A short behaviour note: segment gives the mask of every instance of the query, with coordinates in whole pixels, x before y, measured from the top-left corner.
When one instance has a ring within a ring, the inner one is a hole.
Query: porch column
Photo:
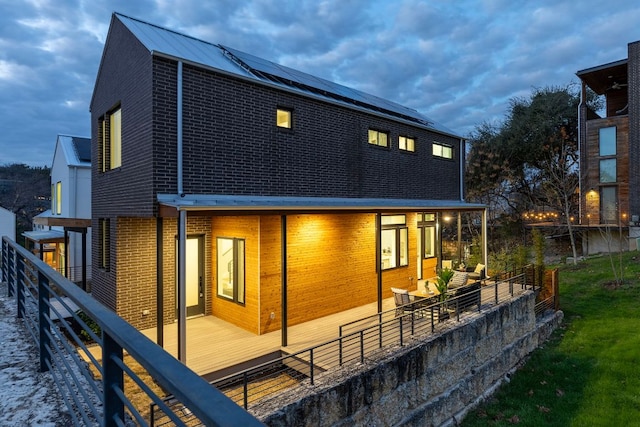
[[[157,332],[156,343],[161,347],[163,347],[164,327],[164,304],[163,267],[164,263],[163,258],[163,218],[158,216],[156,226],[156,328]]]
[[[378,292],[377,305],[378,313],[382,312],[382,269],[381,246],[381,231],[382,233],[381,221],[382,213],[377,211],[376,216],[376,269],[378,273],[377,276],[377,294]]]
[[[286,215],[281,215],[281,290],[281,298],[282,302],[281,305],[281,336],[282,346],[286,347],[288,344],[287,316],[288,312],[287,287],[287,226]]]
[[[179,213],[178,234],[178,291],[177,295],[178,307],[178,358],[182,363],[186,364],[186,259],[186,219],[187,221],[186,211],[180,209]]]
[[[64,276],[65,278],[69,278],[69,245],[69,240],[68,231],[66,227],[64,229],[64,265],[61,267],[64,268]]]
[[[457,242],[458,262],[459,264],[463,262],[462,257],[463,256],[462,251],[462,222],[461,213],[462,212],[458,211],[457,216]]]
[[[485,276],[487,276],[488,270],[488,257],[487,234],[487,229],[488,231],[487,222],[487,208],[484,208],[482,212],[482,235],[481,239],[482,251],[482,256],[483,262],[485,266]]]

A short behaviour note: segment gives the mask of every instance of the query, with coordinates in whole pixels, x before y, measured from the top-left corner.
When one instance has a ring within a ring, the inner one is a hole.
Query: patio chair
[[[485,265],[480,263],[478,263],[475,268],[474,271],[469,273],[469,279],[481,280],[485,279]]]
[[[407,313],[411,313],[416,311],[416,307],[412,304],[410,299],[409,292],[406,290],[392,287],[391,289],[393,293],[396,308],[395,315],[397,317]]]

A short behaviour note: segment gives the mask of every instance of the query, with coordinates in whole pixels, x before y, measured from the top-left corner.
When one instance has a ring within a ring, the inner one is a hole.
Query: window
[[[51,184],[51,206],[50,208],[52,213],[54,213],[55,212],[56,190],[55,184]]]
[[[440,157],[448,159],[452,159],[453,157],[453,147],[451,146],[434,142],[433,145],[433,155],[437,157]]]
[[[62,184],[59,180],[56,184],[56,192],[55,196],[56,202],[56,206],[55,213],[59,215],[62,213]]]
[[[369,129],[368,134],[368,138],[369,144],[375,145],[383,147],[388,147],[388,133],[383,132],[375,130]]]
[[[122,162],[121,155],[122,142],[121,139],[121,109],[119,108],[101,118],[99,125],[101,130],[101,168],[103,172],[120,167]]]
[[[617,151],[616,146],[616,127],[608,127],[599,129],[599,152],[600,156],[615,156]]]
[[[609,183],[616,182],[616,161],[615,157],[610,159],[600,159],[600,183]]]
[[[431,258],[436,256],[435,250],[436,234],[436,217],[434,213],[419,214],[418,226],[419,232],[419,237],[421,240],[422,252],[422,256],[424,259]]]
[[[408,265],[408,229],[406,226],[406,215],[387,215],[382,217],[381,244],[381,268],[384,270]]]
[[[98,232],[99,234],[99,239],[98,243],[99,247],[98,256],[99,268],[109,272],[110,260],[109,248],[110,240],[110,219],[102,218],[98,220],[99,224]]]
[[[244,305],[245,301],[245,240],[237,238],[229,238],[217,237],[217,293],[219,297],[222,297]]]
[[[607,186],[600,189],[600,203],[601,217],[600,224],[618,224],[617,196],[617,188],[614,186]]]
[[[401,136],[399,136],[399,149],[402,150],[413,152],[415,151],[415,140],[416,139],[407,137]]]
[[[289,110],[279,108],[277,109],[276,122],[278,127],[291,129],[292,127],[292,112]]]

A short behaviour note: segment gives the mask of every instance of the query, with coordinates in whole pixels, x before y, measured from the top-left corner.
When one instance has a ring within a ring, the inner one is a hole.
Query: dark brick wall
[[[629,201],[630,215],[640,215],[640,168],[637,167],[640,163],[640,41],[636,41],[628,45],[628,62],[629,118]]]
[[[431,144],[435,141],[454,145],[456,158],[461,157],[459,140],[384,118],[307,98],[185,65],[183,69],[183,91],[184,193],[195,193],[272,195],[295,196],[409,198],[414,199],[459,199],[459,162],[432,157]],[[175,161],[175,87],[177,68],[175,64],[163,59],[154,59],[154,79],[158,84],[154,90],[154,123],[156,192],[175,193],[177,188]],[[390,149],[371,146],[367,141],[369,127],[390,132]],[[275,126],[276,107],[293,109],[293,129],[280,129]],[[398,151],[398,135],[416,137],[416,153]]]

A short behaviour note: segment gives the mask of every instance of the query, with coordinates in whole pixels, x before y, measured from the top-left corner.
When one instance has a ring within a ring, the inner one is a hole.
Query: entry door
[[[203,271],[203,248],[204,238],[200,235],[186,238],[186,255],[185,259],[186,277],[186,315],[189,317],[204,314],[204,297],[205,293]],[[176,249],[176,263],[178,258],[177,255],[177,246]],[[177,279],[176,281],[176,296],[177,294]]]

